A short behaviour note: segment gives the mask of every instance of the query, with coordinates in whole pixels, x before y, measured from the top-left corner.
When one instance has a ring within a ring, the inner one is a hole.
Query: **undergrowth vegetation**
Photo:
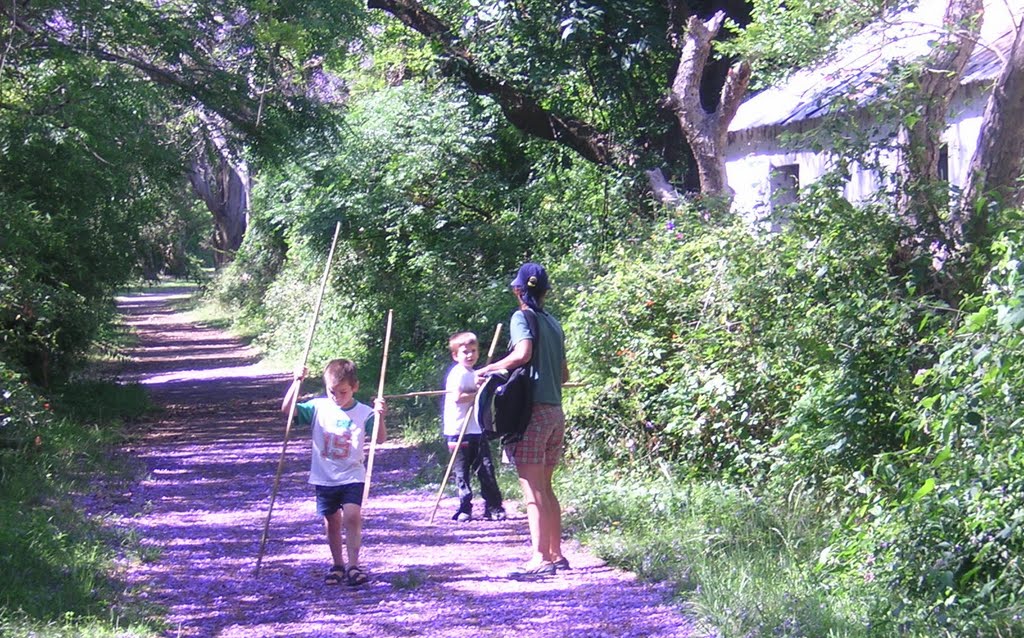
[[[991,267],[980,290],[955,309],[919,291],[913,273],[895,277],[886,266],[897,237],[894,226],[872,208],[854,209],[822,194],[808,194],[783,232],[759,237],[738,223],[705,224],[695,211],[678,211],[646,240],[618,251],[604,276],[576,291],[568,331],[577,368],[592,385],[569,396],[573,465],[564,482],[572,495],[578,528],[610,555],[652,578],[674,581],[685,599],[727,636],[1011,636],[1020,632],[1024,501],[1021,479],[1021,343],[1023,320],[1019,230],[1002,232],[991,247]],[[612,468],[613,481],[599,481],[593,467]]]
[[[126,466],[110,454],[112,446],[121,439],[124,419],[140,415],[148,406],[142,389],[136,386],[118,386],[95,382],[64,386],[49,397],[43,397],[15,373],[0,364],[0,490],[0,568],[0,634],[14,638],[33,636],[154,636],[159,628],[150,620],[155,612],[130,599],[123,583],[118,581],[118,561],[142,559],[141,547],[132,533],[101,518],[87,516],[80,502],[95,481],[128,481],[131,477]]]

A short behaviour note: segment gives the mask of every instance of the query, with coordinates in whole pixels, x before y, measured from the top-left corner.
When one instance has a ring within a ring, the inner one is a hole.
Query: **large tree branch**
[[[686,128],[692,127],[703,119],[705,112],[701,103],[700,88],[704,70],[710,53],[712,40],[719,30],[725,18],[725,12],[718,12],[705,22],[700,20],[697,16],[692,16],[688,19],[685,33],[678,36],[682,43],[679,66],[671,87],[670,105],[680,118],[680,123]]]
[[[233,75],[209,65],[191,70],[200,77],[202,81],[192,81],[183,74],[136,57],[132,57],[107,50],[95,43],[78,44],[63,42],[45,31],[41,31],[15,12],[13,4],[3,6],[13,28],[39,40],[48,48],[65,51],[77,55],[133,68],[158,84],[177,89],[196,99],[243,131],[251,133],[256,130],[256,109],[242,101],[231,104],[219,98],[211,86],[231,86],[244,89],[231,91],[232,96],[245,95],[244,88]]]
[[[202,127],[198,134],[202,139],[191,159],[188,176],[195,192],[204,202],[214,217],[216,258],[217,265],[222,265],[231,259],[234,253],[240,246],[248,225],[249,207],[249,170],[245,161],[233,153],[218,117],[208,115],[200,110],[198,114]]]
[[[531,136],[560,143],[572,149],[591,162],[603,165],[632,166],[635,161],[633,154],[613,143],[609,136],[588,123],[572,117],[559,115],[544,108],[524,90],[490,74],[458,40],[446,24],[414,0],[368,0],[367,7],[385,11],[441,48],[447,58],[447,63],[442,67],[448,75],[464,82],[475,93],[492,97],[510,122],[521,131]]]
[[[165,68],[137,59],[113,53],[97,48],[84,52],[100,60],[132,67],[139,71],[158,84],[179,89],[188,95],[195,98],[244,132],[251,133],[257,129],[257,110],[251,105],[241,102],[231,105],[226,104],[223,100],[219,100],[205,85],[187,80],[181,76]],[[219,71],[213,72],[230,81],[230,75]]]

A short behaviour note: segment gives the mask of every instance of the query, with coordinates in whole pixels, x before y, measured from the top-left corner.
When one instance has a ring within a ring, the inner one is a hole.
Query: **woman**
[[[520,306],[510,319],[511,352],[504,358],[477,371],[478,382],[482,382],[488,375],[503,369],[513,369],[532,362],[536,373],[532,414],[523,438],[518,442],[506,446],[505,452],[516,468],[526,504],[533,554],[525,564],[509,574],[510,578],[522,579],[554,574],[558,568],[569,569],[568,560],[561,554],[561,508],[552,486],[552,476],[563,452],[565,424],[561,404],[561,387],[569,378],[565,355],[564,334],[558,320],[543,310],[544,297],[550,289],[547,272],[537,263],[524,263],[510,284]],[[529,322],[524,313],[529,308],[536,314],[537,335],[532,334]]]

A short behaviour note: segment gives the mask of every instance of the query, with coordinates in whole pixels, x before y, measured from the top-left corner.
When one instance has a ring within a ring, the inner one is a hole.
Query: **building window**
[[[798,191],[800,184],[798,163],[773,167],[770,174],[771,204],[773,209],[786,206],[795,203],[798,198]]]
[[[942,144],[939,150],[938,165],[938,172],[937,176],[939,180],[948,182],[950,177],[949,164],[949,149],[948,144]]]

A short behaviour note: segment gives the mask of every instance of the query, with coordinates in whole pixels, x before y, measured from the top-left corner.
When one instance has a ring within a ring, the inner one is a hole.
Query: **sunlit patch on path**
[[[125,450],[145,466],[128,502],[118,502],[111,519],[135,529],[146,544],[162,550],[158,560],[127,567],[129,582],[141,588],[148,599],[166,608],[172,637],[283,637],[350,636],[362,638],[401,636],[595,638],[609,636],[702,636],[678,610],[664,603],[667,593],[607,565],[571,543],[567,553],[575,568],[537,582],[516,582],[503,577],[527,555],[528,537],[525,517],[517,503],[508,503],[510,521],[455,524],[445,513],[455,510],[455,497],[444,499],[435,524],[428,524],[434,489],[406,489],[425,461],[417,450],[391,441],[378,451],[370,500],[365,512],[363,560],[372,580],[360,589],[322,584],[330,560],[307,482],[309,445],[303,431],[295,432],[289,445],[260,578],[252,575],[281,448],[284,421],[277,409],[289,375],[261,368],[254,352],[224,333],[188,324],[170,308],[188,291],[171,291],[118,298],[120,309],[140,337],[120,378],[144,384],[160,411],[138,427],[139,437]]]

